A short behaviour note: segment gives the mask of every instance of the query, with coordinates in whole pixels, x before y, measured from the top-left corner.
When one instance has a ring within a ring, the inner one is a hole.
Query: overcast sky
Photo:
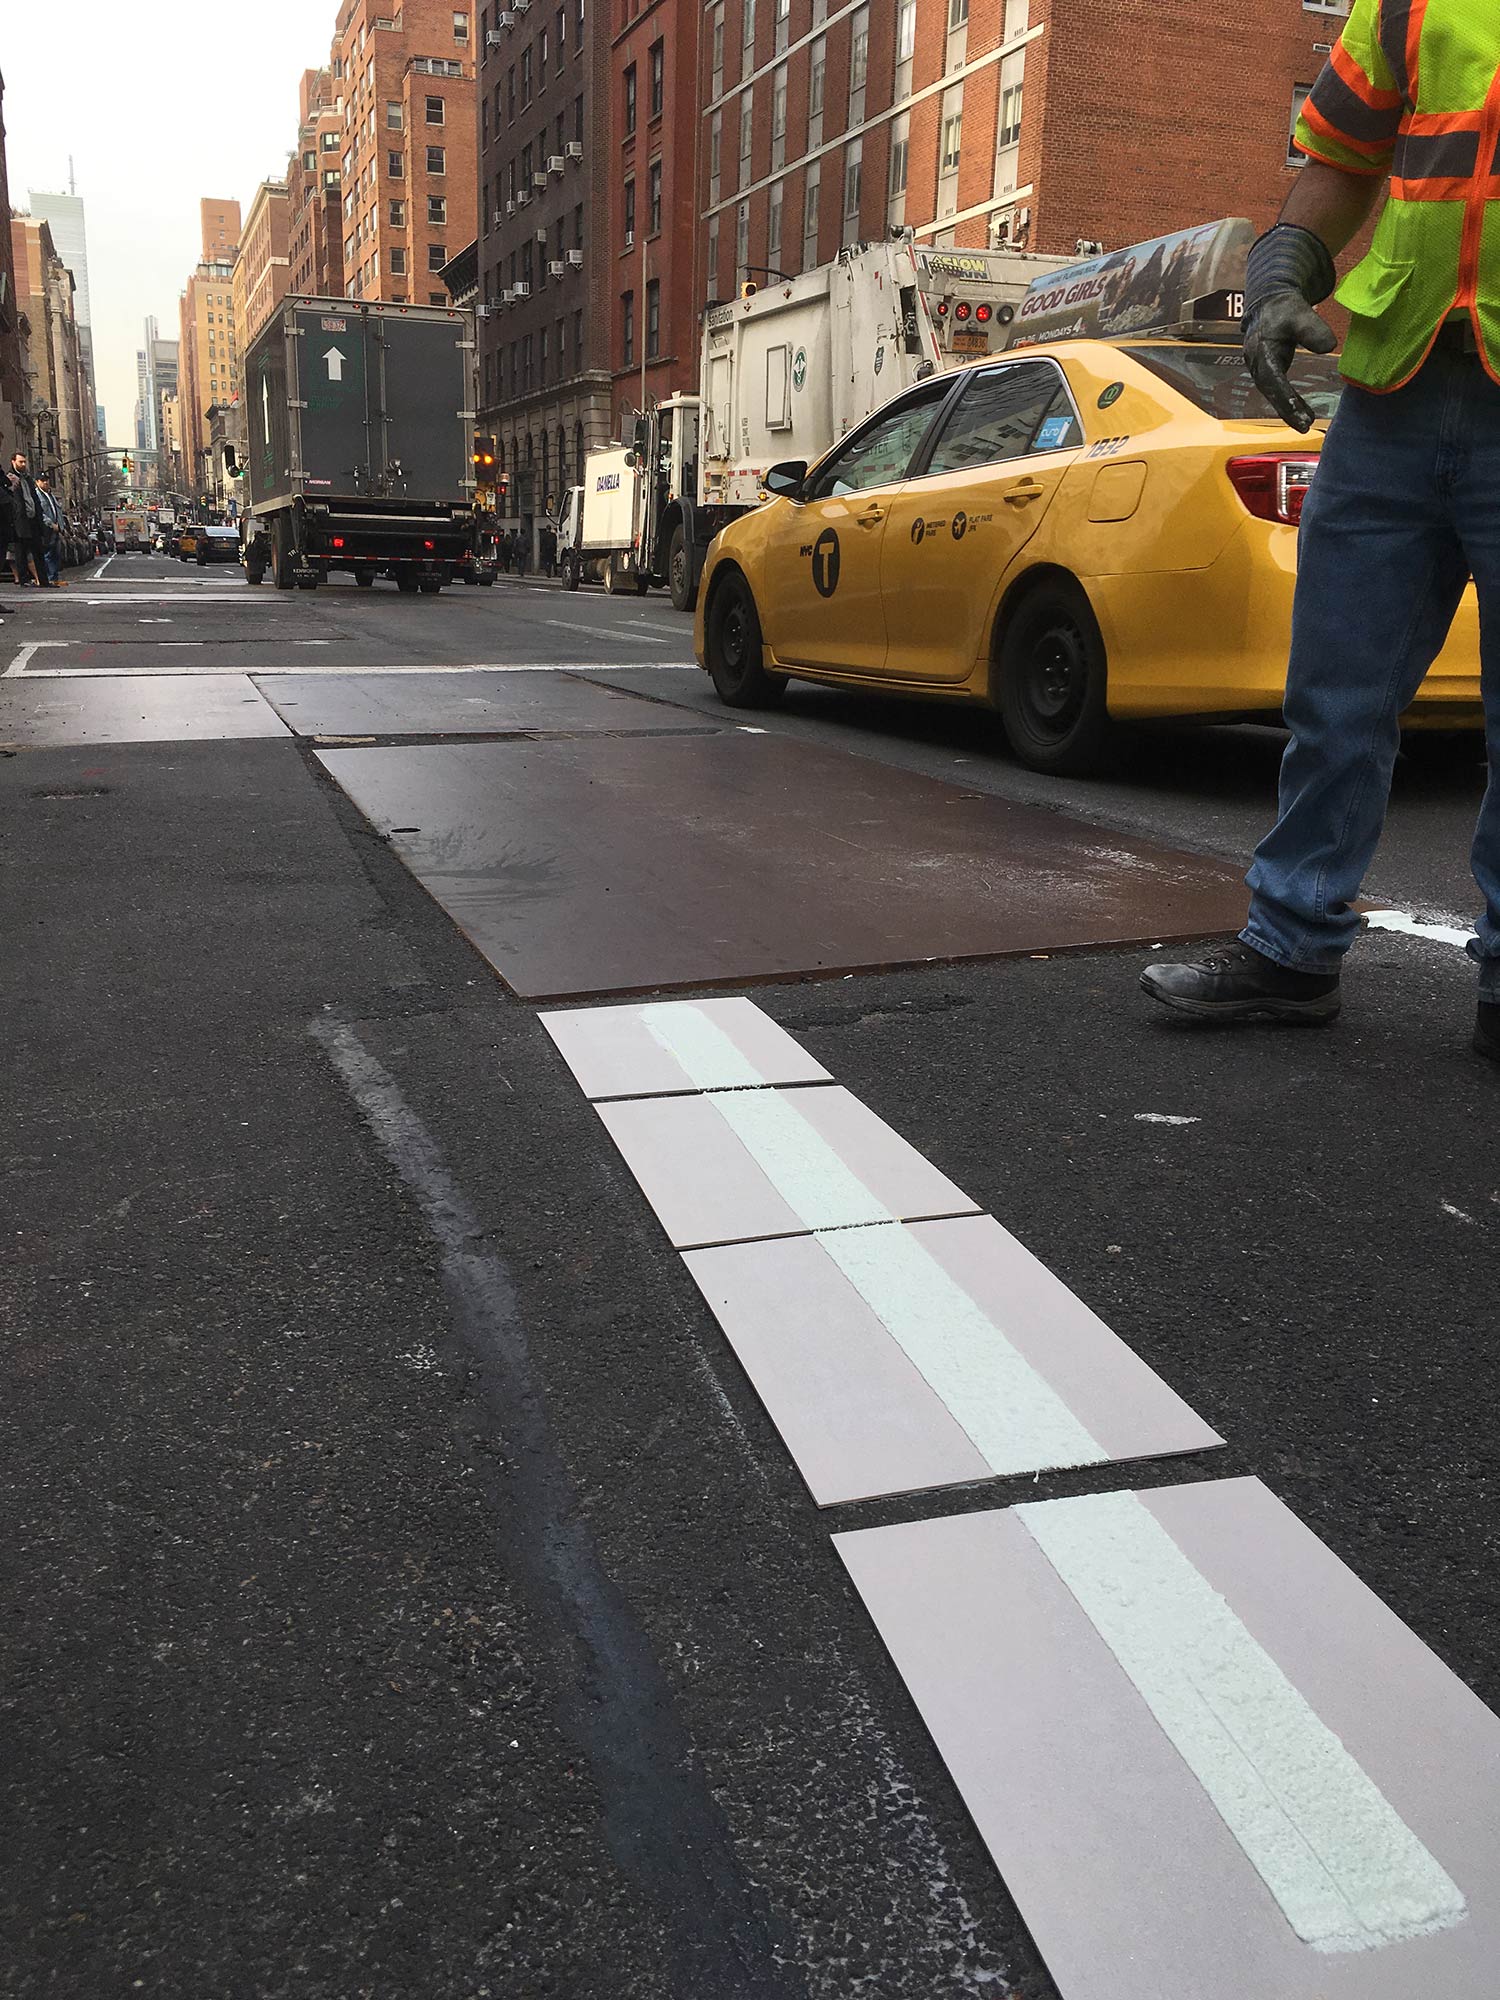
[[[38,4],[0,0],[0,64],[11,202],[26,208],[29,190],[67,191],[69,155],[86,208],[90,284],[99,396],[106,409],[110,444],[133,444],[136,362],[147,314],[156,316],[162,338],[177,338],[179,296],[200,252],[199,198],[236,197],[245,208],[260,180],[281,176],[296,137],[297,87],[303,69],[326,64],[338,0],[254,0],[254,6],[206,0],[72,0]]]

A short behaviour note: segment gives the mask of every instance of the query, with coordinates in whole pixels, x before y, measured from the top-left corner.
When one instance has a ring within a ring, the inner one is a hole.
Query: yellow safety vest
[[[1390,177],[1390,196],[1368,253],[1335,293],[1352,317],[1341,366],[1350,380],[1377,391],[1398,388],[1420,369],[1444,320],[1455,311],[1470,314],[1487,372],[1500,381],[1500,0],[1356,0],[1343,34],[1299,116],[1294,143],[1306,155],[1351,173]]]

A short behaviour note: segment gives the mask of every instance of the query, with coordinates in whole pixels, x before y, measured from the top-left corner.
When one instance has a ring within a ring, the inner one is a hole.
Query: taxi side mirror
[[[763,485],[768,492],[779,497],[798,498],[808,469],[806,461],[784,461],[770,467],[764,475]]]

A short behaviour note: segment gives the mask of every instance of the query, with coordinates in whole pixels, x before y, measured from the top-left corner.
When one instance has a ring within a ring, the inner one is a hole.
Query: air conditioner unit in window
[[[515,11],[519,14],[524,14],[530,10],[531,0],[514,0]]]
[[[504,214],[508,218],[514,215],[516,208],[516,200],[512,198],[506,200],[504,207]]]
[[[491,220],[491,229],[499,228],[504,218],[501,210],[497,209],[492,211]]]
[[[497,13],[497,20],[499,27],[508,29],[516,26],[517,16],[514,11],[507,10]]]
[[[566,251],[566,264],[573,268],[582,268],[584,260],[584,254],[581,248],[571,248]]]
[[[501,297],[501,303],[507,306],[511,305],[514,301],[516,296],[514,287],[507,287],[502,290]]]
[[[554,155],[547,158],[546,166],[548,174],[557,175],[562,175],[565,167],[564,157],[560,155]]]
[[[633,248],[635,238],[635,234],[633,230],[626,230],[624,236],[624,246],[626,250]]]
[[[523,207],[531,201],[532,197],[530,188],[523,185],[518,190],[516,198],[516,206]]]
[[[500,47],[502,38],[498,28],[487,31],[485,39],[485,45],[487,49]],[[502,21],[506,18],[502,13],[498,18]]]
[[[548,275],[555,278],[560,278],[564,275],[566,267],[562,260],[549,260],[547,266]]]
[[[548,239],[548,230],[544,227],[540,227],[535,232],[535,240],[545,247]]]
[[[546,171],[534,171],[532,175],[532,188],[538,190],[545,189],[547,181]]]
[[[522,300],[529,298],[531,294],[531,287],[529,281],[518,281],[514,289],[515,299]]]
[[[567,141],[565,148],[565,155],[568,160],[581,161],[583,157],[583,145],[579,140]]]

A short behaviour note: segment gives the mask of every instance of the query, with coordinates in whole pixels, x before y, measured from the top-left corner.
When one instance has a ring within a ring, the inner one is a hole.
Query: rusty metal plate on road
[[[488,672],[471,670],[442,674],[258,674],[256,684],[290,729],[302,737],[694,731],[724,724],[647,697],[552,672]]]
[[[322,763],[519,996],[552,999],[753,981],[1091,946],[1190,939],[1239,929],[1246,895],[1234,868],[1136,838],[776,735],[729,731],[713,734],[323,751]]]

